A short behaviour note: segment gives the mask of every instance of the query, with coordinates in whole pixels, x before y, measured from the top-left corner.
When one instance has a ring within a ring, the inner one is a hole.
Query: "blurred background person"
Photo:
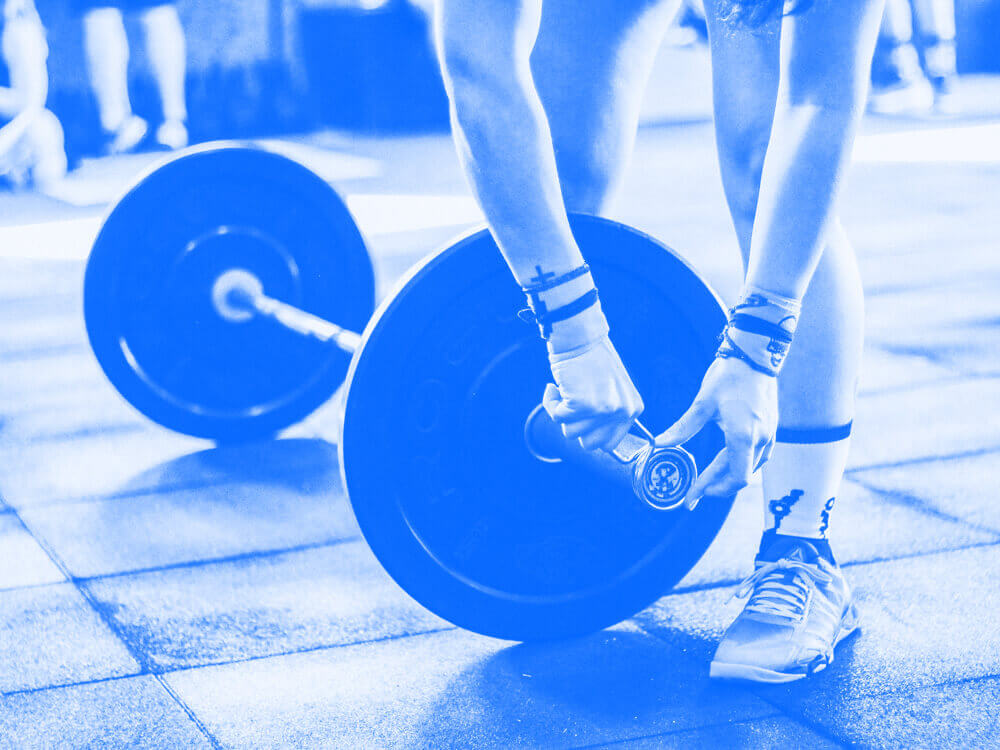
[[[31,183],[44,190],[51,187],[65,175],[67,166],[63,130],[57,117],[45,107],[48,94],[47,45],[44,29],[33,0],[4,0],[2,34],[0,38],[3,60],[8,72],[9,87],[0,87],[0,175],[17,188]]]
[[[698,44],[707,44],[708,36],[705,12],[702,0],[683,0],[677,7],[676,14],[667,31],[664,38],[664,44],[677,47],[692,46]]]
[[[957,75],[955,44],[955,13],[954,0],[887,0],[884,14],[879,47],[873,72],[873,86],[870,99],[870,110],[882,114],[919,114],[934,110],[941,114],[952,114],[958,111],[955,89]]]
[[[137,11],[143,29],[148,57],[160,99],[163,121],[156,130],[155,139],[158,144],[169,149],[178,149],[187,145],[185,85],[186,71],[186,41],[176,5],[162,0],[81,0],[85,8],[83,17],[84,47],[91,83],[97,102],[100,121],[107,138],[106,150],[110,153],[121,153],[134,150],[147,135],[148,123],[132,111],[128,88],[129,44],[122,12]]]

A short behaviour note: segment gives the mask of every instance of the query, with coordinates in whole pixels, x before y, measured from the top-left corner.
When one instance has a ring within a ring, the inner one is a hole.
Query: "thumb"
[[[657,446],[675,446],[683,444],[700,431],[710,419],[712,412],[705,401],[697,397],[691,406],[670,428],[659,435],[655,441]]]
[[[562,400],[561,394],[557,386],[552,383],[548,383],[545,387],[542,402],[543,407],[550,417],[555,420],[556,411]]]

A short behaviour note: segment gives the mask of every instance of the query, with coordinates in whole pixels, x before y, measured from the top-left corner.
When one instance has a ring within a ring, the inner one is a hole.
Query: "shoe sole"
[[[748,681],[771,684],[780,684],[799,680],[824,669],[833,663],[834,659],[833,652],[842,641],[859,629],[859,615],[853,603],[841,620],[840,629],[834,641],[829,661],[818,666],[810,671],[802,672],[780,672],[753,665],[711,661],[709,677],[715,679]]]

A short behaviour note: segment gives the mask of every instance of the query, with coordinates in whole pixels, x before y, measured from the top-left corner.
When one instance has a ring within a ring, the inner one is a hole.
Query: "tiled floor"
[[[753,488],[747,491],[710,551],[674,592],[626,623],[587,638],[543,645],[515,645],[458,631],[416,605],[384,574],[361,539],[338,479],[336,408],[325,409],[275,442],[222,448],[167,433],[133,412],[105,382],[87,347],[80,316],[82,252],[40,225],[29,248],[5,246],[0,261],[0,415],[0,746],[260,747],[580,747],[985,746],[996,743],[1000,642],[1000,515],[994,494],[1000,471],[1000,316],[996,197],[1000,192],[1000,161],[987,149],[949,164],[894,152],[885,158],[864,145],[845,200],[844,220],[857,245],[867,286],[869,339],[850,469],[831,528],[834,545],[858,591],[864,626],[822,676],[789,687],[749,688],[710,684],[706,664],[733,611],[730,585],[747,571],[761,520]],[[445,136],[357,141],[348,160],[314,148],[348,141],[326,133],[294,147],[360,205],[359,218],[372,246],[383,291],[413,262],[470,221],[465,187]],[[671,125],[658,121],[643,130],[618,216],[679,247],[726,296],[735,290],[739,272],[706,124]],[[0,196],[0,215],[7,219],[31,201],[33,221],[78,218],[77,229],[96,226],[85,210],[21,196]],[[81,178],[120,184],[128,169],[94,163]],[[954,137],[945,131],[920,138],[955,150]],[[879,120],[866,125],[873,137],[893,126]],[[106,184],[93,195],[115,194]]]

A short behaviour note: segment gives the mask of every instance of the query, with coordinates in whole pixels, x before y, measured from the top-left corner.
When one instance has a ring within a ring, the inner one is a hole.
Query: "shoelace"
[[[775,616],[795,621],[801,618],[810,594],[810,580],[820,585],[830,582],[833,578],[817,564],[812,564],[796,560],[782,559],[772,562],[764,563],[742,582],[732,598],[742,599],[750,597],[744,611]]]

